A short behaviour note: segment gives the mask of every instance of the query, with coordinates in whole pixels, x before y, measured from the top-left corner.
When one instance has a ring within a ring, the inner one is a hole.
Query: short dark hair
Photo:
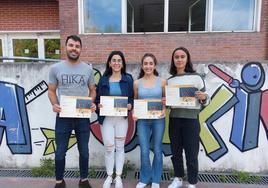
[[[105,71],[103,75],[105,76],[109,76],[112,75],[112,69],[109,64],[111,60],[114,55],[119,55],[121,57],[122,61],[122,65],[121,74],[126,74],[126,62],[124,56],[124,54],[120,51],[112,51],[109,55],[106,63],[106,67]]]
[[[193,69],[193,65],[191,61],[191,56],[188,50],[189,49],[187,49],[184,47],[179,47],[175,49],[172,54],[171,61],[170,69],[169,73],[174,76],[175,75],[177,74],[177,69],[174,62],[174,55],[176,51],[181,50],[185,52],[187,56],[187,60],[185,69],[184,71],[189,73],[193,73],[196,71]]]
[[[145,58],[150,57],[153,59],[155,65],[157,65],[157,60],[155,56],[156,55],[154,55],[151,53],[145,53],[141,60],[141,67],[143,64],[143,62]],[[142,70],[142,66],[140,69],[140,73],[139,74],[138,79],[143,77],[144,75],[145,74],[143,68]],[[158,76],[159,74],[156,69],[155,69],[153,73],[155,76]]]
[[[81,48],[82,46],[82,42],[80,37],[76,35],[71,35],[67,36],[65,43],[66,46],[67,44],[69,39],[73,39],[72,40],[80,42]]]

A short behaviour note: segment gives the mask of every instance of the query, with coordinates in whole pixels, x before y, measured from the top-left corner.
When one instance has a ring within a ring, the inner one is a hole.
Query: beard
[[[73,55],[72,53],[67,52],[67,56],[69,60],[76,61],[79,59],[80,54]]]

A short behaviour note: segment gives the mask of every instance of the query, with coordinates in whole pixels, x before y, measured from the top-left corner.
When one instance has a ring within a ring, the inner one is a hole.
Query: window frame
[[[121,33],[85,33],[84,28],[84,9],[83,4],[85,0],[78,0],[78,26],[79,34],[86,35],[108,35],[129,34],[153,34],[174,33],[207,33],[211,32],[215,33],[219,33],[224,32],[222,33],[235,32],[258,32],[260,31],[261,19],[261,10],[262,0],[255,0],[254,4],[253,25],[253,29],[251,30],[240,30],[228,31],[230,30],[222,31],[213,31],[212,26],[213,8],[214,0],[206,0],[206,9],[205,30],[203,31],[191,31],[190,28],[190,24],[188,27],[188,31],[168,31],[169,8],[169,0],[164,0],[164,25],[163,32],[127,32],[127,1],[129,0],[121,0]],[[196,4],[199,0],[198,0],[191,5]],[[189,19],[188,23],[190,23],[190,16]]]
[[[51,32],[34,32],[28,31],[30,32],[8,32],[1,34],[0,32],[0,39],[2,39],[2,45],[3,53],[3,57],[17,57],[19,56],[14,56],[13,45],[13,39],[37,39],[38,53],[38,58],[41,59],[45,59],[45,44],[44,40],[47,39],[60,39],[60,35],[59,31]],[[7,60],[4,62],[15,62],[12,60]]]
[[[210,30],[208,31],[216,33],[223,32],[254,32],[259,32],[260,30],[261,13],[261,10],[262,0],[254,0],[254,5],[253,12],[254,10],[253,17],[253,29],[251,30],[225,30],[219,31],[213,30],[213,22],[212,24],[213,10],[214,0],[209,0],[207,1],[211,1],[211,7],[210,12],[211,10],[210,24],[211,24],[209,28]]]

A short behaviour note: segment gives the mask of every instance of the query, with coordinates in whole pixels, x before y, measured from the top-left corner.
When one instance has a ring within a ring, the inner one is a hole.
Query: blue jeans
[[[90,120],[86,118],[61,118],[57,116],[56,119],[56,126],[55,131],[56,137],[56,141],[55,164],[55,170],[56,180],[62,180],[63,178],[65,166],[65,156],[68,149],[69,138],[70,138],[73,129],[75,132],[78,146],[79,154],[79,158],[80,178],[82,179],[87,178],[88,174],[88,169],[89,151],[88,147],[90,132]]]
[[[162,141],[165,127],[165,120],[164,118],[162,119],[144,119],[138,120],[137,125],[137,130],[141,151],[141,163],[140,178],[140,182],[145,183],[147,184],[151,182],[156,183],[160,183],[163,167],[162,145]],[[150,153],[150,142],[152,136],[153,146],[153,152],[154,154],[152,166],[151,164],[149,155]]]

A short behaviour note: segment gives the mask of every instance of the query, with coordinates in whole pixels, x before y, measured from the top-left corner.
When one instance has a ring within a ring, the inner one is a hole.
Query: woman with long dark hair
[[[114,180],[115,184],[115,188],[122,188],[123,186],[121,177],[124,163],[125,156],[124,147],[128,126],[128,121],[127,117],[109,116],[99,116],[98,120],[101,125],[101,130],[103,141],[105,148],[105,163],[107,174],[108,176],[103,185],[103,188],[110,188],[113,181],[113,171],[115,165],[116,167],[115,172],[116,176]],[[128,102],[127,106],[128,110],[132,110],[133,100],[133,81],[132,76],[126,73],[126,64],[124,56],[121,51],[112,51],[108,57],[106,65],[106,69],[103,76],[100,80],[97,88],[97,92],[96,103],[98,106],[98,108],[102,108],[102,104],[100,104],[100,96],[128,96]]]
[[[172,161],[175,174],[175,177],[173,181],[167,188],[177,188],[182,187],[182,178],[186,175],[184,174],[183,157],[183,150],[185,151],[187,171],[188,182],[189,182],[188,188],[195,188],[197,183],[198,173],[198,163],[199,141],[199,137],[200,127],[198,119],[198,115],[201,107],[207,105],[209,102],[209,96],[205,92],[205,84],[203,78],[193,69],[193,65],[191,61],[191,57],[189,51],[183,47],[179,47],[174,50],[172,54],[171,60],[170,73],[172,75],[167,81],[167,85],[187,85],[192,87],[196,90],[195,94],[194,94],[198,102],[196,107],[191,109],[185,107],[171,107],[169,118],[169,135],[171,143],[171,147],[172,155],[171,159]]]
[[[165,108],[163,104],[161,116],[156,119],[137,119],[135,116],[134,118],[137,122],[137,132],[141,150],[141,159],[140,182],[136,186],[136,188],[144,188],[147,184],[152,183],[152,188],[159,188],[163,168],[162,147],[162,142],[165,126]],[[141,68],[139,76],[139,79],[134,81],[134,99],[154,99],[161,100],[164,96],[164,88],[166,84],[166,81],[158,76],[158,72],[156,70],[157,61],[154,55],[150,53],[146,53],[142,58],[141,63]],[[152,137],[153,143],[153,149],[154,157],[151,165],[150,158],[150,141]]]

